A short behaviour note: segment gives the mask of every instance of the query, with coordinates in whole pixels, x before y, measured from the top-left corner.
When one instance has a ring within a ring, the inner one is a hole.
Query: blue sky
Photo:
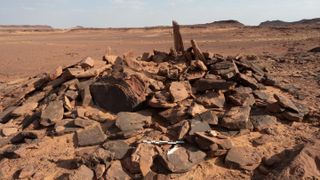
[[[181,24],[191,24],[212,22],[217,20],[234,19],[248,25],[258,25],[261,21],[277,19],[292,21],[308,18],[320,17],[320,0],[0,0],[0,24],[45,24],[57,27],[71,27],[79,25],[90,27],[132,27],[162,25],[169,25],[174,18]]]

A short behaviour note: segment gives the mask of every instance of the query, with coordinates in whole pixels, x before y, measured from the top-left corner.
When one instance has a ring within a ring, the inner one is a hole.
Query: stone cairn
[[[59,67],[52,72],[22,80],[18,80],[1,86],[0,97],[0,122],[4,124],[11,121],[18,125],[14,128],[2,128],[1,147],[9,146],[0,153],[3,157],[16,155],[18,159],[17,149],[22,144],[41,140],[45,136],[60,136],[73,132],[77,158],[73,160],[77,167],[74,173],[62,175],[68,177],[86,177],[96,179],[122,179],[159,178],[187,172],[203,161],[217,157],[222,158],[227,167],[249,170],[255,169],[261,161],[260,157],[244,148],[234,146],[233,137],[245,132],[256,131],[272,134],[272,128],[278,120],[301,121],[308,110],[300,104],[294,102],[282,95],[265,93],[266,86],[275,86],[275,81],[267,75],[266,70],[253,63],[246,56],[227,57],[202,51],[195,40],[191,40],[192,47],[185,49],[179,25],[173,21],[173,30],[174,48],[167,52],[154,50],[154,53],[145,53],[136,59],[131,52],[121,56],[106,54],[100,61],[88,57],[76,64],[66,67]]]

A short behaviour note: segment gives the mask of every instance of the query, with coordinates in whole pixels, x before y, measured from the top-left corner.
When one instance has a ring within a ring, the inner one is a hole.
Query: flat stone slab
[[[63,118],[64,111],[63,102],[59,100],[55,101],[53,101],[49,103],[47,107],[42,111],[41,115],[41,119],[40,121],[41,125],[45,126],[49,126],[54,124],[58,121],[62,120]]]
[[[170,149],[167,153],[162,155],[161,158],[163,163],[168,170],[174,173],[183,173],[187,172],[192,169],[193,166],[203,161],[206,156],[207,155],[203,152],[195,148],[189,148],[187,149],[183,147],[175,147],[172,149]]]
[[[95,145],[103,143],[106,139],[107,137],[102,130],[99,124],[92,126],[87,128],[87,129],[77,131],[76,135],[77,137],[78,142],[78,146],[88,146]]]
[[[103,144],[103,148],[109,151],[113,154],[113,158],[119,160],[124,158],[130,148],[130,147],[125,141],[119,140],[116,140],[112,141],[107,141],[107,142]]]
[[[219,124],[220,125],[231,130],[250,129],[254,128],[253,127],[249,117],[250,117],[250,113],[251,109],[248,105],[247,107],[233,107],[228,111],[227,111]]]
[[[232,168],[248,170],[254,170],[259,164],[261,159],[259,155],[245,147],[235,147],[231,149],[230,149],[225,159],[225,163]]]
[[[150,124],[151,122],[151,116],[148,116],[137,113],[129,112],[121,112],[116,116],[118,116],[116,120],[116,125],[122,132],[131,131],[143,129],[144,126]]]

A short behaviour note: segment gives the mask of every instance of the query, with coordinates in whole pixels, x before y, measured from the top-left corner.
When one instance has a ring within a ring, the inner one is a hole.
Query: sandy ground
[[[142,29],[132,29],[130,30],[114,30],[76,31],[68,32],[64,31],[50,32],[15,32],[11,33],[5,32],[0,32],[0,81],[34,75],[43,72],[49,71],[60,65],[66,65],[74,63],[87,56],[95,58],[101,58],[110,47],[113,53],[119,55],[132,50],[137,56],[146,51],[151,51],[155,49],[168,51],[169,47],[173,46],[171,29],[152,29],[148,30]],[[189,39],[196,39],[203,50],[226,55],[236,55],[240,53],[249,54],[261,54],[265,53],[280,54],[286,53],[292,47],[296,50],[303,49],[301,50],[309,49],[319,44],[320,38],[320,30],[316,28],[268,28],[247,27],[243,28],[186,28],[182,29],[183,37],[189,47]]]

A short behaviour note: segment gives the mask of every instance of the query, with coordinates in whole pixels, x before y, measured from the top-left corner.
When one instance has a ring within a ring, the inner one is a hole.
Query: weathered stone
[[[299,113],[299,110],[293,102],[289,99],[283,96],[275,94],[274,96],[277,101],[282,107],[297,113]]]
[[[11,115],[16,116],[22,116],[26,115],[30,113],[38,107],[38,103],[36,102],[28,102],[30,103],[26,103],[21,106],[17,107],[16,109],[12,111]]]
[[[139,113],[121,112],[116,116],[118,116],[116,120],[116,126],[122,131],[134,131],[143,129],[144,126],[151,124],[151,116],[144,115]]]
[[[122,58],[118,56],[114,55],[106,54],[103,58],[103,60],[107,62],[109,64],[116,64],[120,62],[121,60],[122,62]]]
[[[72,100],[76,100],[77,99],[79,94],[78,93],[78,92],[73,90],[69,90],[65,92],[65,96],[66,96]]]
[[[236,64],[240,67],[244,68],[248,70],[250,70],[257,74],[257,75],[264,76],[265,73],[264,72],[259,66],[251,62],[244,59],[240,59],[240,61],[235,61]]]
[[[248,107],[233,107],[228,111],[227,111],[219,124],[220,125],[231,130],[250,129],[254,128],[249,118],[250,116],[250,114],[251,108],[247,106]]]
[[[17,133],[18,131],[18,129],[13,127],[9,128],[3,128],[1,131],[4,136],[9,136]]]
[[[235,76],[239,71],[236,65],[233,61],[227,61],[223,60],[225,61],[218,62],[211,65],[210,68],[213,73],[216,74],[220,75],[221,77],[225,79],[229,79]]]
[[[21,169],[19,175],[19,179],[31,178],[35,172],[35,170],[33,166],[31,165],[27,165],[27,166]]]
[[[284,109],[286,108],[281,107],[279,103],[277,102],[273,102],[275,103],[271,103],[267,104],[267,107],[266,108],[269,112],[274,113],[280,113],[286,110]]]
[[[194,54],[197,60],[198,59],[202,61],[205,62],[206,60],[196,41],[195,40],[191,40],[191,44],[193,49]]]
[[[91,57],[87,57],[80,62],[80,66],[84,69],[88,69],[94,67],[95,63],[94,59],[91,58]]]
[[[76,136],[77,134],[78,146],[87,146],[96,145],[102,143],[106,140],[107,137],[103,132],[99,124],[97,125],[91,126],[86,129],[77,131]]]
[[[220,92],[217,92],[211,91],[197,97],[196,102],[197,102],[207,108],[220,108],[224,107],[225,101],[225,97],[223,93],[219,91]]]
[[[2,112],[0,112],[0,123],[5,123],[9,121],[11,117],[11,112],[15,110],[17,107],[13,106],[7,108]]]
[[[168,53],[160,51],[154,50],[154,55],[152,57],[152,61],[155,62],[160,63],[168,60],[170,56],[169,55]]]
[[[187,149],[183,147],[175,147],[164,154],[161,155],[161,158],[164,165],[168,170],[174,173],[183,173],[187,172],[192,169],[193,166],[203,161],[206,156],[207,155],[203,152],[197,149],[192,147]]]
[[[70,178],[72,180],[92,180],[94,177],[94,172],[86,166],[84,165],[83,165],[78,168],[78,169],[74,171]]]
[[[198,115],[207,111],[207,109],[202,105],[200,105],[196,103],[191,103],[193,104],[189,107],[188,112],[188,114],[192,116],[193,117],[197,116]]]
[[[154,146],[149,144],[139,144],[134,152],[131,157],[131,160],[134,166],[137,166],[144,177],[151,171],[151,167],[153,164],[153,159],[156,154]]]
[[[206,66],[203,61],[199,60],[195,60],[191,61],[191,66],[193,66],[193,67],[201,70],[202,71],[207,71],[208,70]]]
[[[261,159],[258,154],[245,147],[234,147],[230,149],[225,159],[225,163],[230,167],[235,168],[247,170],[254,170],[259,164]]]
[[[63,102],[59,100],[57,100],[55,101],[49,102],[48,106],[42,111],[41,115],[40,124],[44,126],[49,126],[53,125],[58,121],[62,120],[64,111],[63,104]]]
[[[178,52],[184,52],[184,48],[183,41],[180,31],[180,27],[178,23],[175,21],[172,22],[173,27],[173,31],[174,41],[175,50]]]
[[[218,125],[218,118],[216,114],[212,111],[207,111],[203,113],[202,113],[198,116],[195,118],[199,118],[203,121],[208,122],[209,125]]]
[[[106,166],[103,164],[99,164],[94,168],[95,176],[98,180],[99,179],[103,177],[104,173],[106,170]]]
[[[174,124],[178,122],[187,118],[187,107],[181,106],[176,106],[176,107],[169,109],[166,110],[161,112],[162,113],[159,113],[160,116],[164,118],[168,121],[170,122],[168,123]]]
[[[130,146],[125,142],[121,140],[116,140],[112,141],[107,141],[107,142],[103,144],[103,148],[111,152],[114,158],[114,159],[119,160],[124,158],[130,148]]]
[[[190,120],[190,128],[189,135],[194,135],[194,133],[199,132],[203,132],[211,130],[210,126],[209,126],[208,122],[204,121],[200,121],[195,119],[191,119],[193,120]]]
[[[183,100],[189,97],[189,94],[188,89],[191,89],[190,86],[187,82],[172,82],[169,88],[169,90],[173,99],[174,102],[178,102]]]
[[[285,111],[281,113],[281,117],[287,119],[285,120],[294,121],[302,121],[304,117],[304,114],[292,112],[286,111]]]
[[[228,81],[220,79],[199,79],[194,83],[192,87],[197,91],[201,91],[212,90],[212,89],[217,90],[226,90],[233,89],[235,87],[236,83],[232,81]]]
[[[64,108],[69,111],[72,111],[75,106],[75,101],[73,101],[71,102],[67,96],[64,96],[64,100],[63,98],[64,104]]]
[[[92,96],[90,92],[90,86],[93,82],[93,80],[89,80],[87,81],[81,82],[79,86],[80,93],[82,100],[82,106],[89,106],[92,102]]]
[[[93,83],[90,87],[91,94],[96,105],[104,109],[113,113],[116,113],[124,111],[131,111],[143,102],[146,98],[146,92],[147,86],[143,80],[137,75],[134,74],[129,77],[125,78],[117,78],[111,77],[105,78],[100,81]]]
[[[237,77],[239,80],[239,82],[245,86],[251,87],[251,88],[255,90],[255,89],[259,89],[260,86],[259,85],[257,81],[255,81],[257,80],[253,78],[244,74],[239,73],[237,76]]]
[[[276,117],[268,115],[252,115],[250,118],[252,123],[254,127],[254,129],[259,130],[257,131],[262,131],[263,129],[270,128],[275,125],[276,125],[277,119]]]
[[[110,168],[107,170],[105,178],[109,180],[129,180],[131,179],[128,175],[123,169],[120,161],[113,161],[111,164]]]
[[[271,95],[267,93],[259,90],[256,90],[253,92],[255,97],[262,100],[267,101],[267,102],[271,100],[270,99],[273,97],[269,96]]]
[[[94,108],[89,106],[87,107],[78,106],[77,109],[77,116],[82,118],[85,119],[89,118],[90,119],[103,123],[107,121],[114,121],[116,118],[116,116],[110,113],[104,111],[100,109]]]
[[[22,131],[17,134],[10,139],[10,141],[12,144],[16,144],[28,142],[32,142],[34,140],[43,138],[45,136],[45,132],[41,131],[37,131],[35,130],[33,131]]]
[[[78,118],[74,120],[74,125],[77,126],[84,128],[97,124],[98,124],[98,123],[92,120],[85,119],[79,118]]]
[[[179,127],[177,131],[175,131],[177,134],[177,139],[182,139],[186,136],[190,129],[190,123],[187,121],[182,121],[180,126]]]
[[[198,144],[201,149],[205,150],[216,151],[219,149],[228,150],[232,148],[233,146],[233,144],[229,138],[224,139],[220,138],[217,136],[212,136],[208,133],[202,132],[199,132],[195,133],[195,140],[197,144]],[[213,146],[215,143],[217,146],[215,149]]]
[[[150,61],[151,57],[151,53],[147,52],[144,52],[141,57],[141,61]]]
[[[101,164],[105,164],[107,167],[109,163],[112,159],[112,154],[108,151],[102,148],[95,146],[91,146],[89,147],[85,147],[76,149],[75,153],[76,155],[76,160],[78,164],[84,164],[90,168],[94,168],[96,165]]]
[[[61,76],[63,72],[63,70],[62,66],[58,66],[60,67],[57,67],[54,71],[49,74],[50,80],[54,80]]]
[[[235,91],[232,91],[230,95],[227,96],[227,100],[231,102],[233,104],[237,106],[251,106],[255,103],[255,99],[253,95],[249,93],[243,93]]]
[[[156,92],[153,97],[149,100],[148,105],[155,108],[172,108],[178,104],[176,103],[172,103],[170,102],[171,94],[169,92],[163,91],[159,91],[161,92]]]

